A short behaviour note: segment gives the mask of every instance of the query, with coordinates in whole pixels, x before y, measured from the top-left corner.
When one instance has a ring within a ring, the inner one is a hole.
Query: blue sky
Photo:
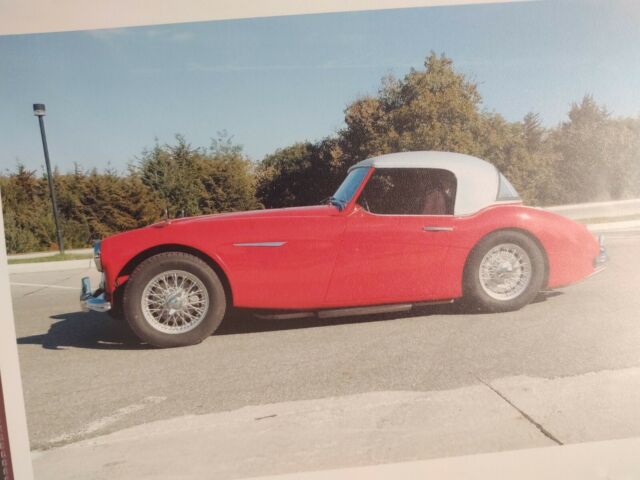
[[[431,50],[451,56],[457,69],[478,82],[485,109],[497,111],[510,120],[520,119],[529,111],[538,112],[546,125],[554,125],[565,119],[570,104],[590,92],[616,116],[640,115],[640,3],[635,0],[550,0],[541,2],[406,9],[207,22],[109,30],[0,37],[0,169],[13,168],[18,159],[30,169],[42,169],[43,160],[38,128],[30,105],[39,101],[47,104],[46,125],[52,161],[64,171],[71,169],[74,161],[88,168],[111,166],[121,170],[157,138],[162,143],[172,141],[175,133],[182,133],[195,146],[208,146],[217,132],[225,129],[253,160],[298,141],[321,139],[342,127],[344,107],[360,95],[376,93],[384,74],[404,75],[411,67],[420,68]]]

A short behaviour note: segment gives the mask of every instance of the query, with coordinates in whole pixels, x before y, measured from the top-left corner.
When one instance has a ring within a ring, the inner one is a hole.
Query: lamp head
[[[46,115],[46,111],[45,106],[44,104],[39,103],[37,104],[33,104],[33,107],[34,115],[39,117],[44,116]]]

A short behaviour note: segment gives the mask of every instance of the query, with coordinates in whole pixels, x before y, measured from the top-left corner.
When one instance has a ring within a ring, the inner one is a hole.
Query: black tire
[[[183,252],[170,252],[156,255],[146,260],[137,266],[126,283],[122,300],[124,316],[134,333],[143,341],[157,347],[177,347],[198,344],[213,333],[221,323],[225,314],[227,301],[223,285],[215,271],[199,258]],[[150,282],[159,275],[170,271],[181,271],[191,275],[199,280],[204,287],[208,300],[208,306],[205,310],[204,317],[189,330],[177,333],[170,333],[160,330],[161,326],[156,326],[146,317],[142,306],[145,289]]]
[[[545,256],[535,241],[524,233],[516,231],[505,230],[492,233],[483,238],[472,250],[465,265],[463,291],[464,301],[468,306],[481,311],[500,312],[517,310],[531,302],[543,287],[545,280]],[[504,292],[500,292],[502,284],[496,286],[486,281],[481,280],[481,267],[486,273],[491,265],[490,258],[497,258],[488,254],[502,248],[514,260],[521,256],[520,266],[514,275],[510,270],[501,274],[516,278],[516,285]],[[528,281],[522,280],[526,266],[527,257],[530,265]]]

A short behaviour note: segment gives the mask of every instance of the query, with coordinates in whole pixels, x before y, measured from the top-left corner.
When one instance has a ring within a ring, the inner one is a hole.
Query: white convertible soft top
[[[468,155],[450,152],[426,151],[419,151],[415,152],[404,152],[388,154],[370,158],[355,164],[351,169],[361,167],[373,167],[377,169],[394,168],[407,168],[411,169],[424,168],[448,170],[454,174],[457,180],[456,196],[454,210],[454,215],[466,215],[474,213],[494,203],[519,202],[520,200],[515,190],[493,165],[481,159]]]

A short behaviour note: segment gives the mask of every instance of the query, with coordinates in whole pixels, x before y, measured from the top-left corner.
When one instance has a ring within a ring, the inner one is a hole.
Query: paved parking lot
[[[441,414],[426,407],[466,401],[472,393],[501,402],[530,428],[490,443],[480,434],[493,428],[477,418],[478,442],[473,441],[474,424],[463,430],[454,428],[455,412],[439,417],[453,426],[436,431],[428,438],[438,449],[412,449],[412,458],[456,454],[640,435],[640,422],[631,403],[620,403],[631,410],[624,422],[610,420],[613,399],[592,403],[589,392],[615,374],[615,384],[640,385],[640,298],[640,236],[631,234],[609,239],[608,247],[612,260],[607,271],[575,286],[540,295],[537,302],[517,312],[490,315],[460,313],[455,306],[438,306],[407,314],[325,320],[314,319],[266,321],[242,313],[226,320],[219,332],[198,346],[168,350],[150,349],[127,336],[126,330],[104,315],[80,313],[77,300],[79,280],[87,270],[13,274],[11,278],[20,356],[32,449],[41,450],[160,420],[196,414],[205,418],[251,406],[257,418],[271,415],[265,405],[277,404],[275,412],[311,410],[334,398],[325,411],[335,412],[319,424],[336,424],[341,415],[354,415],[364,403],[397,405],[393,415],[386,414],[371,428],[369,448],[379,450],[393,441],[387,436],[399,425],[407,426],[410,418],[419,419],[428,428],[430,418]],[[557,401],[553,407],[570,415],[574,423],[562,423],[564,417],[550,416],[530,394],[531,389]],[[343,455],[338,465],[315,459],[314,468],[364,463],[367,458]],[[394,449],[391,444],[383,456],[384,461],[401,461],[408,449]],[[409,417],[397,414],[405,408],[412,412]],[[635,399],[640,391],[625,392]],[[366,452],[366,442],[358,447]]]

